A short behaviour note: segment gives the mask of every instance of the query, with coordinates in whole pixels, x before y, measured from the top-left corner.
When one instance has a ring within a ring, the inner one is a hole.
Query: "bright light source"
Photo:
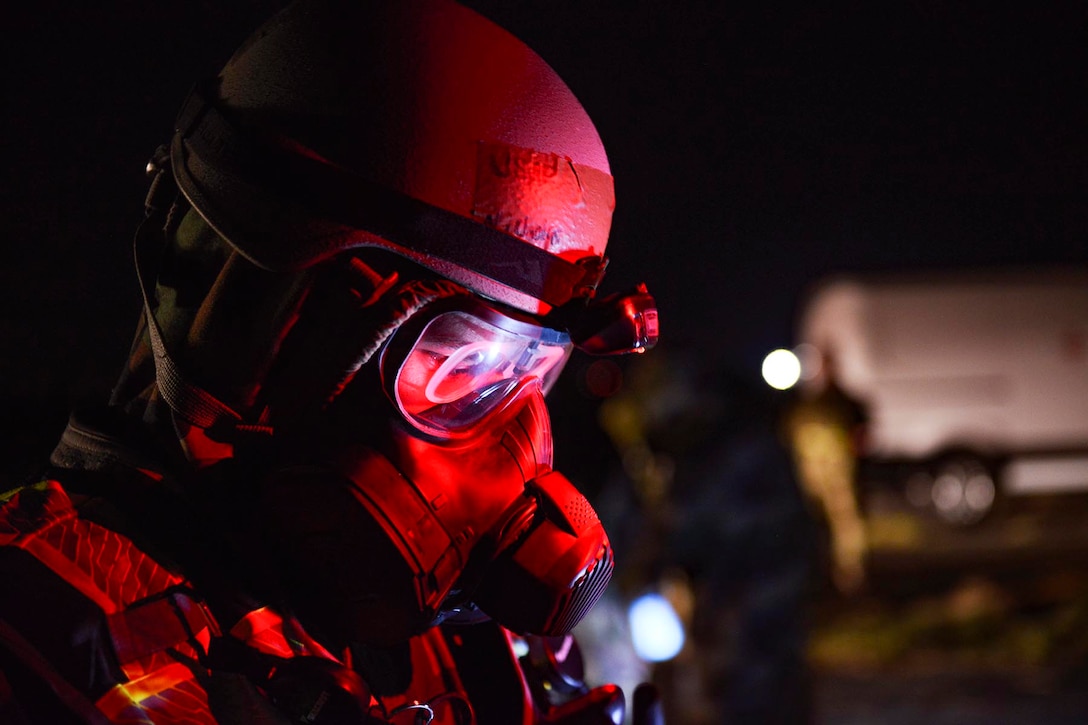
[[[772,387],[779,390],[785,390],[794,386],[801,377],[801,366],[799,358],[792,351],[785,349],[777,349],[768,354],[764,359],[762,365],[762,374],[765,381]]]
[[[659,594],[651,593],[640,596],[632,603],[628,611],[628,618],[635,651],[639,658],[648,662],[657,662],[669,660],[677,655],[683,647],[684,641],[683,627],[679,617],[669,601]]]

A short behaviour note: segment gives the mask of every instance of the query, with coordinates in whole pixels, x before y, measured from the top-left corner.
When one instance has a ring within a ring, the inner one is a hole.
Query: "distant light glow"
[[[660,594],[650,593],[639,597],[632,602],[628,611],[628,618],[635,651],[639,658],[647,662],[659,662],[668,660],[676,656],[683,647],[685,637],[682,624],[678,615],[668,600]]]
[[[823,364],[822,360],[823,356],[819,348],[812,344],[801,342],[792,349],[799,361],[801,369],[801,379],[805,381],[811,381],[816,379],[822,372]]]
[[[776,349],[765,357],[762,364],[762,375],[767,384],[778,390],[786,390],[794,386],[801,377],[801,363],[796,354],[786,349]]]

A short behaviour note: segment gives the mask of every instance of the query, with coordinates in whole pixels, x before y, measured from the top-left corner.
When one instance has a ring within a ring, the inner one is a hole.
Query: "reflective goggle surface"
[[[405,418],[422,431],[441,436],[455,434],[472,426],[509,401],[512,393],[525,381],[537,379],[545,393],[551,388],[574,347],[567,333],[512,318],[490,308],[481,307],[472,311],[454,310],[439,313],[425,325],[407,352],[395,360],[383,359],[383,369],[399,362],[391,388],[392,398]]]

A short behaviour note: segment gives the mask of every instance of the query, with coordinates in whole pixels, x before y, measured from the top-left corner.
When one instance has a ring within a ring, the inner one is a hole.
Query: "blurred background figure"
[[[821,518],[826,525],[829,539],[829,572],[832,583],[841,594],[852,595],[860,591],[865,581],[866,530],[857,490],[858,451],[868,415],[863,404],[843,390],[836,377],[834,357],[823,352],[812,379],[803,387],[785,416],[785,427],[797,471],[805,493],[816,503]]]
[[[810,686],[805,660],[806,608],[812,585],[814,530],[780,430],[783,399],[743,371],[719,365],[691,350],[659,350],[652,356],[636,359],[626,368],[623,389],[600,405],[600,423],[615,445],[621,466],[595,502],[616,540],[618,565],[612,596],[629,604],[627,622],[637,656],[651,662],[652,678],[663,690],[670,721],[689,723],[804,723],[812,721]],[[669,640],[668,631],[679,626],[678,638]]]

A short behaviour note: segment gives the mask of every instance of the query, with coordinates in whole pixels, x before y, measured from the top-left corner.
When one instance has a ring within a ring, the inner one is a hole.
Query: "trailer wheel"
[[[930,501],[938,517],[947,523],[957,525],[970,525],[981,521],[993,510],[997,496],[997,483],[992,469],[977,457],[960,455],[941,460],[935,465],[930,490]]]

